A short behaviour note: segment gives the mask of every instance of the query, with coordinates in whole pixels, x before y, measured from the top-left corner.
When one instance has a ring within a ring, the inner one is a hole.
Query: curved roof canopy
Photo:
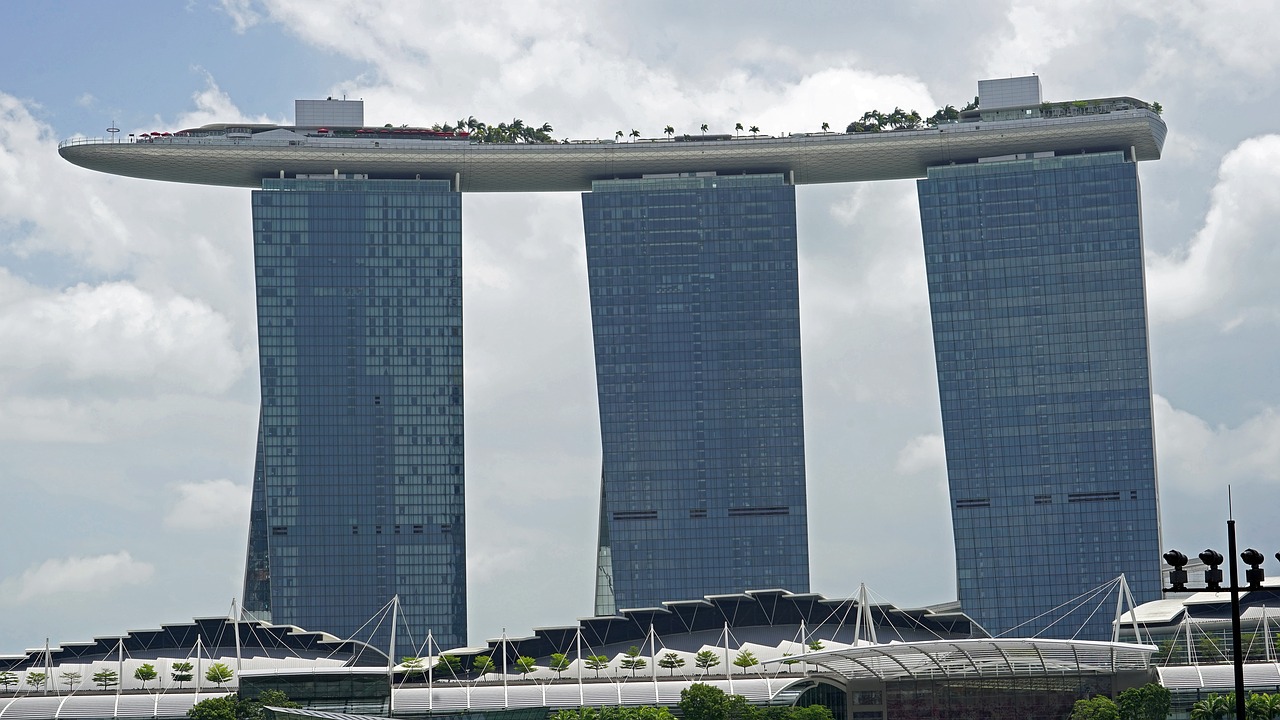
[[[905,680],[951,678],[1037,676],[1052,674],[1102,674],[1147,669],[1155,646],[1126,643],[1041,639],[969,639],[868,645],[810,653],[804,660],[851,679]]]
[[[278,129],[252,138],[169,137],[131,144],[80,138],[63,142],[58,152],[70,162],[94,170],[144,179],[228,186],[259,187],[264,178],[310,174],[354,174],[377,178],[456,179],[460,191],[488,192],[585,191],[596,180],[674,173],[711,172],[719,174],[786,173],[795,184],[850,182],[924,177],[929,166],[971,162],[983,158],[1042,152],[1062,154],[1130,150],[1136,160],[1159,159],[1167,130],[1159,116],[1145,108],[1082,116],[948,124],[921,130],[872,133],[826,133],[817,135],[677,141],[558,143],[473,143],[455,140],[400,140],[312,137]]]

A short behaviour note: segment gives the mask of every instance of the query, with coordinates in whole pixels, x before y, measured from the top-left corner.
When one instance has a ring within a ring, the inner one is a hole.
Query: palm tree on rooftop
[[[664,134],[671,138],[675,131],[672,125],[668,125],[664,129]]]
[[[624,132],[621,130],[617,130],[615,133],[615,137],[617,140],[621,140],[624,136]]]
[[[748,130],[754,138],[759,132],[758,126],[752,125]]]
[[[742,124],[743,123],[739,122],[735,124],[735,135],[736,135],[744,129]]]
[[[633,140],[640,137],[640,133],[637,129],[632,129],[629,135]]]
[[[828,122],[823,122],[821,126],[822,130],[824,133],[828,131],[830,126]]]
[[[708,125],[709,124],[703,123],[700,127],[702,134],[705,135],[708,129]]]

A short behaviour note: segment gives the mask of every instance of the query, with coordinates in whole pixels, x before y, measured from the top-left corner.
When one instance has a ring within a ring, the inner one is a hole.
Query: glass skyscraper
[[[466,645],[465,533],[463,467],[461,197],[446,181],[332,179],[267,179],[252,197],[262,397],[244,596],[245,611],[260,618],[387,644],[391,620],[364,625],[397,594],[401,621],[419,645],[430,629],[442,647]]]
[[[1114,606],[1097,611],[1077,636],[1074,632],[1098,605],[1097,597],[1048,630],[1044,629],[1066,611],[1058,606],[1124,573],[1138,603],[1160,598],[1160,538],[1137,165],[1118,152],[933,167],[918,185],[956,547],[958,592],[963,610],[993,634],[1075,636],[1084,639],[1109,639]]]
[[[794,188],[779,175],[717,176],[708,174],[594,182],[583,200],[603,453],[596,603],[597,615],[621,609],[657,606],[662,601],[769,588],[808,591],[809,584]]]

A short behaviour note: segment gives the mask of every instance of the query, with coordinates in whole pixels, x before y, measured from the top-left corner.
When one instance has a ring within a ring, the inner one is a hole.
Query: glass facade
[[[244,609],[259,618],[387,644],[390,622],[365,624],[398,593],[402,626],[420,644],[430,629],[439,645],[456,648],[466,644],[465,541],[463,461],[461,231],[461,197],[447,181],[270,179],[252,195],[262,403],[244,594]]]
[[[808,591],[809,583],[794,189],[779,175],[719,177],[695,176],[597,181],[583,201],[603,452],[603,463],[596,613],[609,614],[620,608],[653,607],[664,601],[769,588]]]
[[[1124,573],[1138,603],[1160,598],[1160,536],[1145,302],[1142,236],[1137,168],[1120,153],[1093,154],[931,168],[918,185],[956,549],[958,593],[964,611],[993,634],[1072,636],[1082,639],[1109,639],[1115,603],[1098,610],[1100,597],[1065,615],[1058,606]]]

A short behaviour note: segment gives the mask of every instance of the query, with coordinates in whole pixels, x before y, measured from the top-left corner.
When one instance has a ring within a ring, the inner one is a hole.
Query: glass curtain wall
[[[252,198],[257,290],[262,404],[244,597],[244,608],[255,616],[388,646],[390,620],[366,623],[397,594],[401,602],[399,644],[422,644],[429,629],[440,646],[458,647],[466,644],[465,548],[462,375],[461,196],[445,181],[335,179],[266,180]]]
[[[721,177],[704,175],[595,182],[583,199],[603,454],[596,613],[609,614],[620,608],[656,607],[663,601],[773,587],[806,592],[809,586],[794,188],[779,175]]]
[[[918,185],[955,539],[959,598],[965,612],[992,633],[1109,639],[1116,595],[1058,607],[1124,573],[1138,603],[1160,598],[1160,539],[1137,166],[1119,152],[930,168]]]

